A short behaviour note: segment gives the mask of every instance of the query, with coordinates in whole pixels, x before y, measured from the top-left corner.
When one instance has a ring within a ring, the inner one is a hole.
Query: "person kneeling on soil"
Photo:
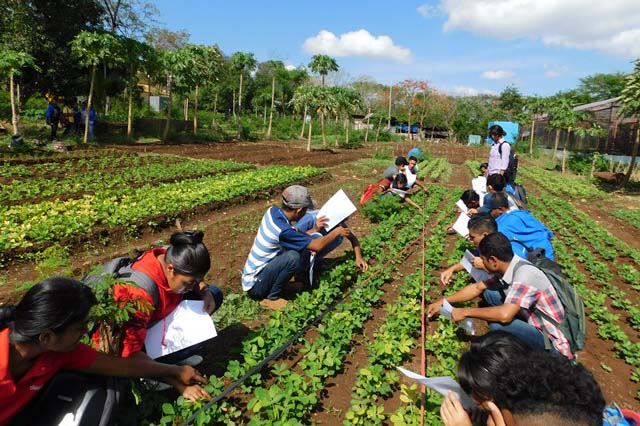
[[[484,237],[479,245],[480,256],[488,273],[500,275],[501,280],[487,280],[491,283],[480,282],[469,285],[446,298],[450,304],[467,302],[479,297],[486,289],[495,290],[496,294],[504,293],[504,297],[485,297],[486,307],[470,308],[454,308],[452,312],[452,321],[458,322],[468,318],[475,318],[487,321],[491,330],[503,330],[516,336],[531,346],[533,350],[545,351],[547,337],[551,343],[550,351],[561,354],[570,359],[574,358],[568,341],[560,329],[551,322],[549,318],[559,324],[564,319],[565,313],[564,308],[551,283],[543,272],[527,261],[513,254],[510,241],[502,233],[493,233]],[[429,305],[427,313],[429,318],[437,314],[445,300],[441,299]]]
[[[300,231],[305,233],[315,239],[327,235],[327,232],[324,227],[318,227],[318,214],[319,210],[312,210],[314,211],[309,211],[296,223],[295,227]],[[353,248],[355,256],[356,265],[365,272],[368,269],[369,265],[363,258],[358,238],[352,231],[347,237]],[[317,265],[325,256],[339,246],[343,242],[344,238],[342,237],[338,237],[321,251],[315,254],[315,261]],[[348,228],[347,224],[343,222],[337,226],[340,226]]]
[[[415,207],[419,210],[423,209],[413,201],[410,198],[411,193],[407,191],[409,190],[406,175],[401,173],[395,176],[389,188],[383,191],[382,195],[393,195],[399,197],[401,203],[406,202]]]
[[[0,424],[4,425],[21,411],[60,370],[70,370],[99,375],[123,377],[154,377],[175,383],[183,389],[190,389],[182,394],[189,400],[211,397],[199,384],[207,382],[193,367],[163,364],[149,359],[116,357],[100,353],[78,341],[86,334],[91,309],[97,302],[90,288],[79,281],[68,278],[59,277],[47,279],[36,284],[25,294],[17,306],[4,306],[0,308]],[[54,396],[48,404],[59,405],[60,401]]]
[[[184,231],[175,233],[170,237],[170,246],[154,248],[143,253],[131,266],[132,271],[140,272],[149,277],[155,284],[155,296],[141,286],[122,285],[118,284],[114,285],[114,299],[121,303],[139,300],[145,300],[152,309],[141,309],[132,314],[130,319],[122,328],[119,352],[122,357],[133,357],[146,360],[150,359],[144,351],[147,328],[159,321],[163,321],[184,299],[203,299],[204,309],[210,315],[219,308],[223,301],[223,294],[218,287],[205,284],[203,280],[211,265],[209,252],[203,242],[203,231]],[[159,358],[161,362],[197,365],[204,359],[198,354],[202,349],[203,344],[198,344]],[[168,382],[184,394],[191,391],[174,380]],[[95,346],[100,345],[100,333],[98,329],[93,336]],[[155,386],[160,390],[163,386]]]
[[[294,274],[310,273],[305,268],[304,256],[307,250],[319,253],[335,240],[340,237],[350,237],[350,229],[338,226],[326,235],[316,239],[297,229],[291,224],[303,218],[309,208],[316,207],[307,188],[299,185],[293,185],[285,189],[282,194],[282,208],[271,206],[264,215],[242,273],[242,287],[249,297],[255,300],[260,301],[262,305],[273,309],[280,309],[288,302],[280,297],[281,291]],[[316,228],[323,228],[327,222],[325,218],[317,218],[316,223]]]

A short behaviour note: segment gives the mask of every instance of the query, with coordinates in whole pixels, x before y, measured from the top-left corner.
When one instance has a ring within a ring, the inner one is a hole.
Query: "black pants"
[[[51,121],[50,125],[51,127],[50,141],[51,140],[57,140],[57,131],[59,123],[58,121]]]

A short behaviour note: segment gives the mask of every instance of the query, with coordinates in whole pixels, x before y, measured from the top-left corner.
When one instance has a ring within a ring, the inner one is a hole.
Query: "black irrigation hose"
[[[350,296],[355,289],[359,288],[383,270],[381,269],[369,277],[362,283],[358,286],[352,287],[347,290],[340,299],[335,301],[324,311],[308,324],[299,331],[289,340],[282,345],[261,362],[252,368],[242,377],[231,384],[226,388],[215,398],[210,401],[199,409],[180,425],[185,426],[191,424],[197,418],[199,414],[224,398],[249,378],[263,369],[267,364],[276,359],[281,355],[312,327],[318,324],[329,312],[333,311],[336,306]],[[425,231],[423,229],[423,233],[416,239],[407,245],[401,252],[402,253],[412,246],[423,236]],[[384,265],[386,266],[393,260],[390,260]]]

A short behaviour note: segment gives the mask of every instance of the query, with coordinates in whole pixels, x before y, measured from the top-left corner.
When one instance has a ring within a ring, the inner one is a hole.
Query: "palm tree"
[[[362,105],[363,101],[361,94],[353,88],[345,87],[333,87],[331,90],[335,99],[338,113],[345,116],[346,120],[346,139],[345,143],[349,145],[349,134],[351,115]],[[336,135],[336,146],[338,146],[337,133]]]
[[[620,110],[620,116],[627,117],[634,116],[639,119],[636,122],[636,140],[632,152],[629,168],[621,185],[626,186],[629,181],[634,169],[639,148],[640,142],[640,59],[635,61],[634,72],[627,76],[625,82],[625,87],[622,91],[621,95],[622,107]]]
[[[238,104],[238,114],[242,113],[241,112],[242,104],[242,99],[243,77],[246,72],[251,72],[255,69],[257,65],[257,61],[252,53],[236,52],[231,57],[232,62],[240,74],[239,79]]]
[[[327,145],[323,116],[328,113],[332,113],[336,112],[338,107],[336,97],[328,88],[320,86],[312,86],[306,85],[298,88],[295,93],[291,103],[298,112],[307,105],[312,112],[315,111],[321,116],[321,122],[323,146],[326,147]],[[309,131],[308,145],[307,150],[310,151],[311,132]],[[310,127],[311,130],[311,122]]]
[[[321,75],[322,86],[325,86],[325,78],[328,73],[338,71],[339,67],[335,59],[329,56],[325,55],[314,55],[308,65],[312,71]]]

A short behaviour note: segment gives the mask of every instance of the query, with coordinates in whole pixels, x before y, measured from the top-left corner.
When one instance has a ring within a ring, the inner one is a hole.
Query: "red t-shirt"
[[[148,313],[139,312],[135,313],[129,322],[124,328],[121,343],[121,357],[127,357],[143,349],[148,327],[158,321],[162,320],[174,310],[182,300],[182,295],[171,291],[158,257],[166,252],[166,248],[154,248],[144,253],[138,261],[132,265],[132,269],[145,273],[154,280],[158,288],[159,298],[158,305]],[[142,288],[117,284],[114,288],[114,296],[117,301],[133,300],[143,298],[153,305],[152,297]]]
[[[4,425],[8,420],[19,412],[38,392],[59,370],[84,370],[90,367],[96,360],[98,353],[87,345],[80,343],[70,352],[47,352],[39,356],[28,371],[16,383],[11,375],[9,368],[10,342],[9,338],[10,334],[9,329],[0,330],[0,425]]]

